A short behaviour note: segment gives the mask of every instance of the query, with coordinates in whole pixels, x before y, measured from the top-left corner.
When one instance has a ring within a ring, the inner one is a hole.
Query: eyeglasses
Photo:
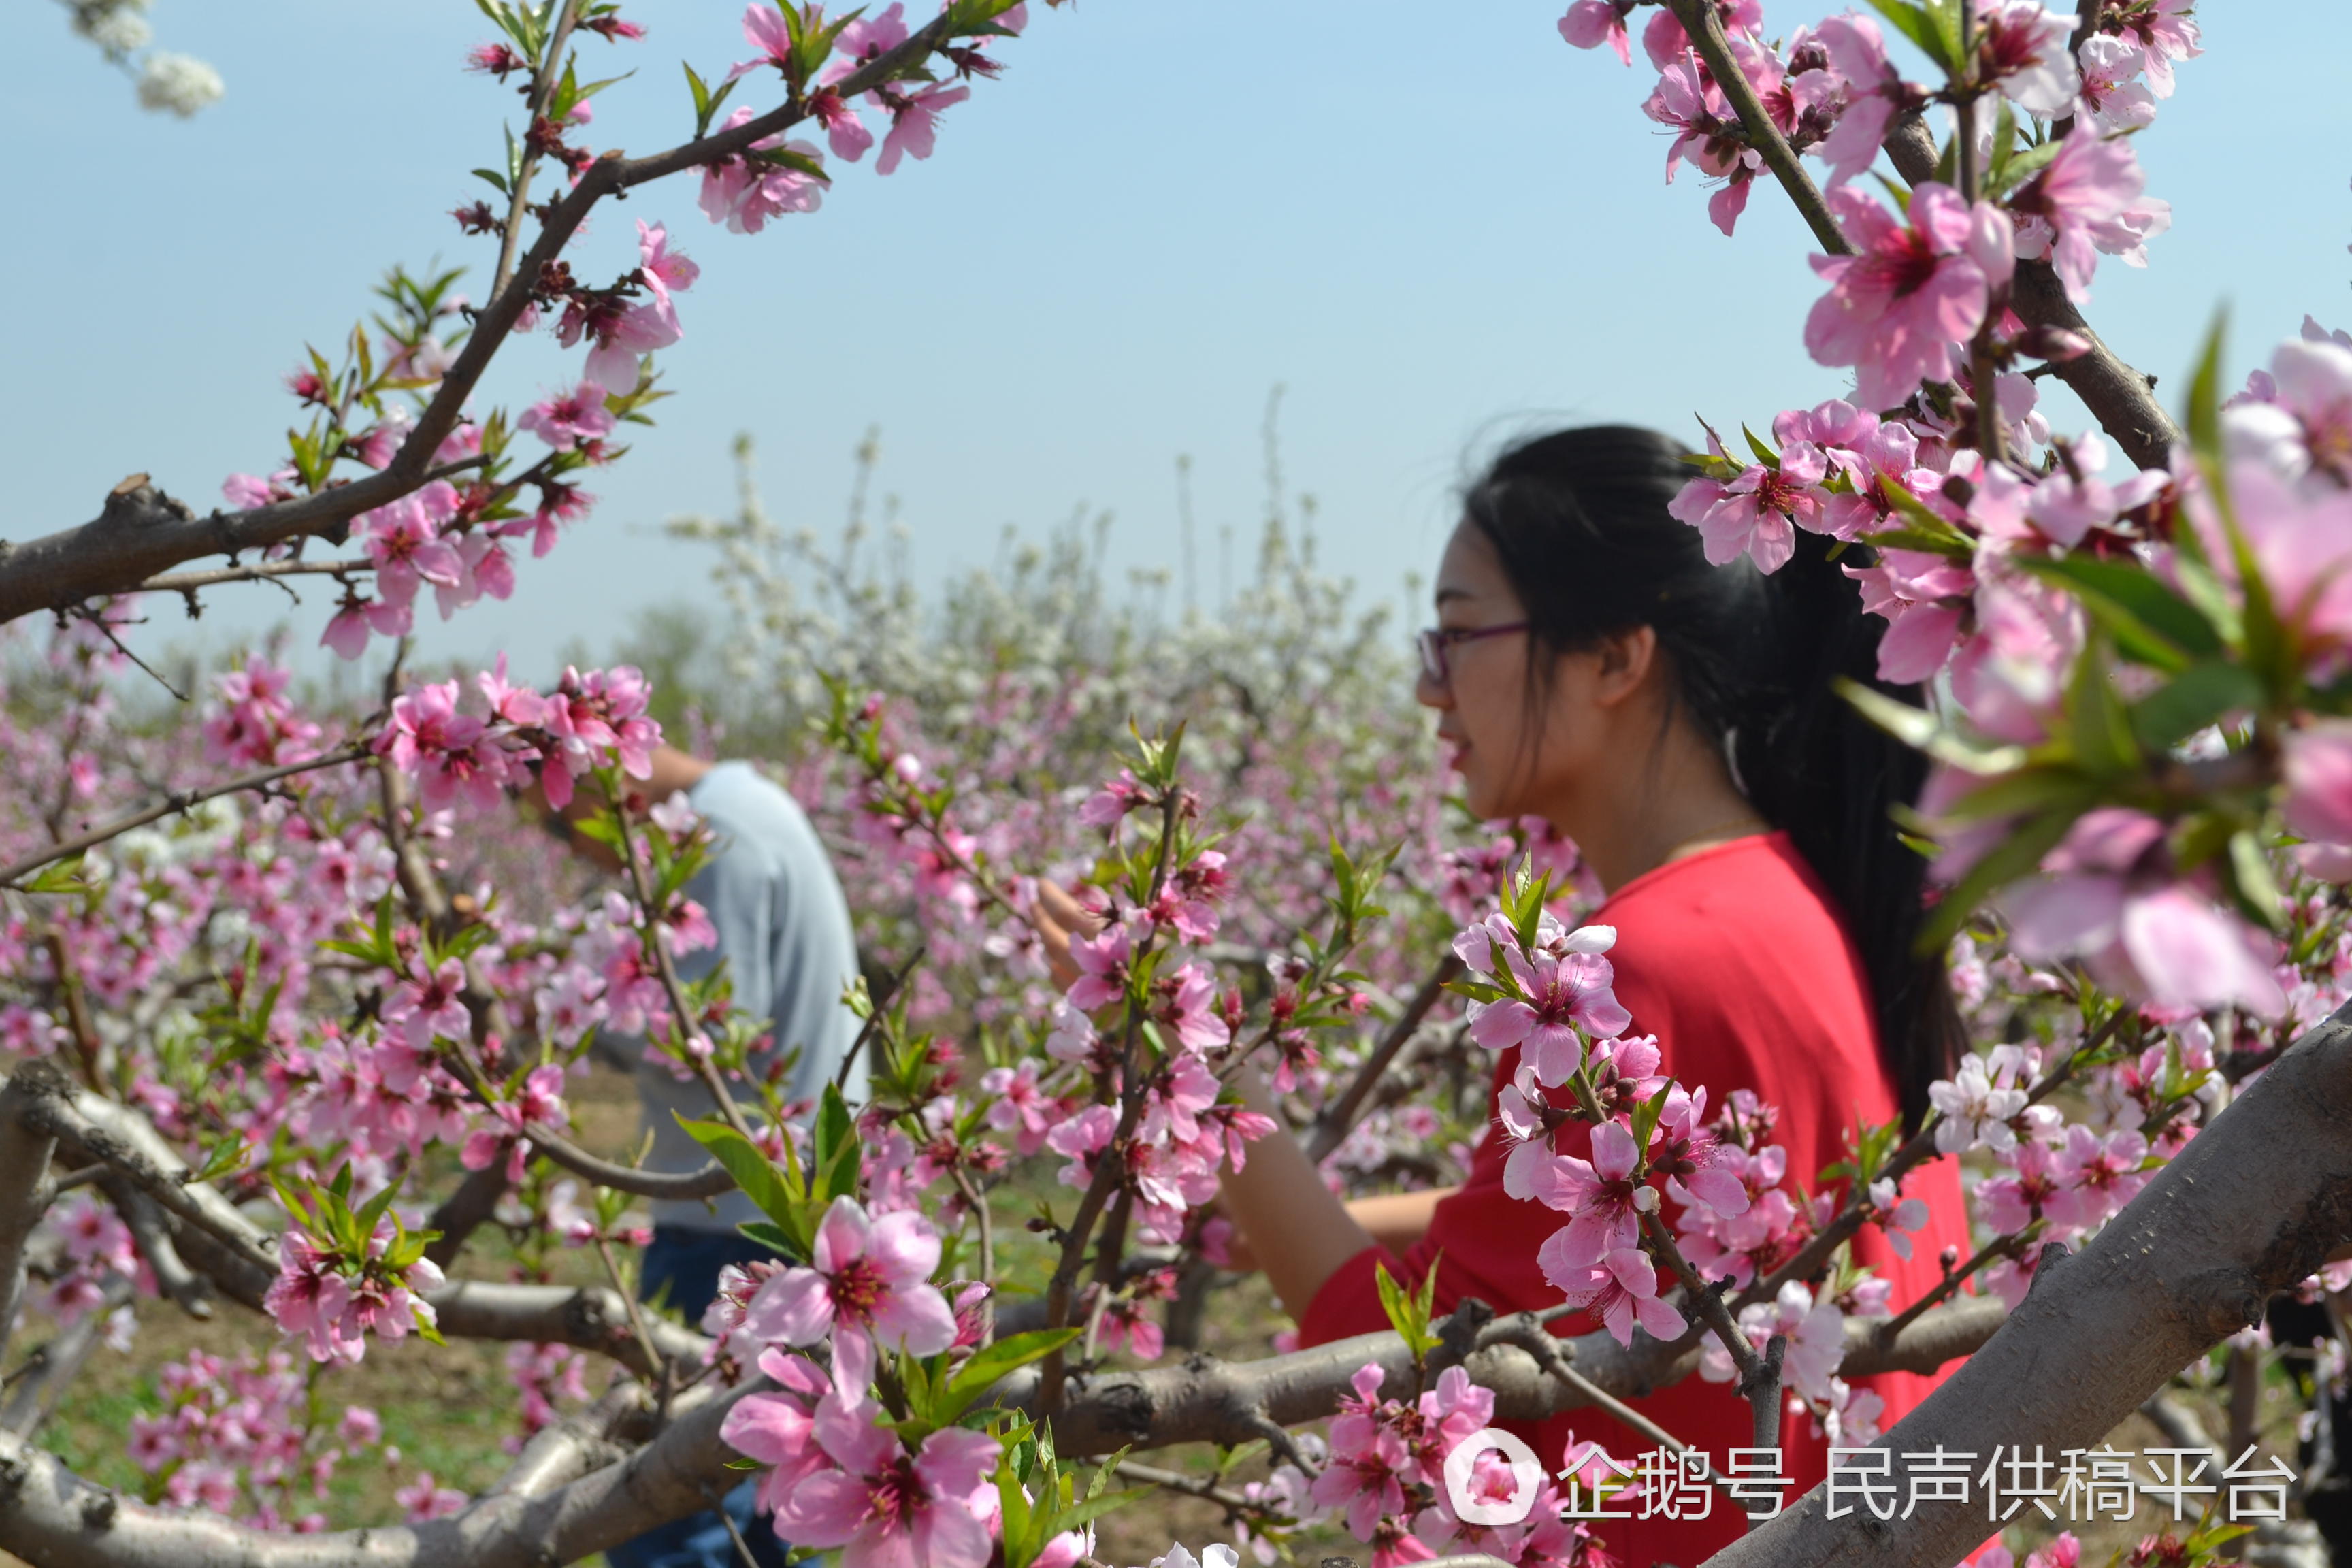
[[[1524,621],[1480,628],[1428,628],[1418,633],[1417,643],[1423,672],[1438,688],[1450,686],[1449,648],[1458,645],[1528,630],[1528,623]]]

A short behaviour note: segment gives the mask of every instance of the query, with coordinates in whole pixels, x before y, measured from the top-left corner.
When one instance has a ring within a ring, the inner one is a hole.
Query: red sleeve
[[[1393,1278],[1407,1278],[1406,1267],[1392,1254],[1375,1243],[1351,1256],[1324,1282],[1297,1322],[1299,1343],[1306,1348],[1366,1333],[1385,1331],[1390,1326],[1378,1292],[1375,1268],[1385,1264]]]

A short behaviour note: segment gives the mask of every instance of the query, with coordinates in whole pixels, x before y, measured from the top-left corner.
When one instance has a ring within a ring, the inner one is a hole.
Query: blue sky
[[[757,437],[771,510],[790,523],[837,527],[861,434],[881,427],[881,474],[922,575],[990,560],[1006,523],[1039,532],[1081,508],[1110,510],[1116,566],[1176,565],[1175,458],[1192,457],[1203,598],[1213,602],[1217,532],[1232,526],[1245,553],[1265,510],[1260,426],[1270,387],[1284,384],[1283,458],[1290,488],[1318,498],[1321,560],[1380,596],[1434,561],[1465,451],[1542,420],[1625,417],[1689,433],[1694,413],[1736,424],[1840,390],[1801,351],[1809,238],[1774,190],[1760,187],[1735,241],[1708,225],[1699,182],[1662,183],[1665,137],[1637,111],[1651,75],[1560,44],[1556,0],[1431,6],[1395,0],[1079,0],[1003,49],[1011,69],[945,118],[937,157],[887,178],[845,169],[821,212],[739,237],[708,225],[681,181],[602,212],[573,265],[590,277],[633,261],[631,217],[665,218],[702,268],[656,429],[597,484],[604,506],[550,558],[524,565],[515,599],[422,625],[432,655],[512,653],[520,672],[541,672],[567,642],[602,646],[638,607],[703,593],[707,561],[657,533],[665,516],[730,506],[732,437]],[[0,257],[14,310],[0,402],[0,457],[16,487],[5,533],[23,538],[89,518],[110,484],[138,468],[202,505],[229,471],[271,467],[294,409],[278,384],[306,342],[338,340],[388,262],[489,264],[489,241],[462,238],[445,214],[480,191],[464,172],[492,161],[514,97],[458,67],[488,28],[467,0],[155,0],[158,43],[215,63],[229,94],[191,122],[138,111],[129,85],[44,5],[17,19],[0,121],[19,152],[6,178],[17,239]],[[2317,0],[2210,7],[2207,46],[2138,147],[2151,186],[2177,213],[2147,272],[2104,265],[2088,314],[2118,351],[2176,388],[2216,305],[2230,305],[2238,372],[2310,313],[2344,325],[2352,205],[2329,95],[2282,79],[2282,51],[2340,49],[2343,13]],[[647,41],[586,53],[638,75],[599,99],[593,145],[651,152],[688,128],[680,57],[710,74],[744,55],[732,4],[646,0]],[[491,397],[530,398],[576,365],[544,338],[516,345],[488,384]],[[216,594],[199,630],[216,640],[281,618],[284,597],[258,590]],[[325,610],[293,612],[298,647],[310,647]],[[191,633],[161,605],[150,646]],[[1817,7],[1773,6],[1774,29],[1814,18]]]

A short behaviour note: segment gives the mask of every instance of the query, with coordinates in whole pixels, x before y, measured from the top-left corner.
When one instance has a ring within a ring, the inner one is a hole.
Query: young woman
[[[1958,1035],[1940,963],[1916,958],[1924,864],[1898,839],[1889,809],[1915,795],[1921,773],[1915,756],[1861,720],[1832,689],[1839,675],[1874,682],[1876,627],[1818,536],[1800,534],[1797,558],[1768,578],[1742,560],[1710,565],[1698,534],[1666,511],[1689,472],[1675,444],[1643,429],[1604,426],[1558,432],[1512,447],[1470,488],[1435,580],[1438,627],[1424,635],[1417,700],[1434,710],[1477,817],[1540,816],[1578,844],[1609,896],[1591,921],[1616,927],[1615,992],[1640,1033],[1657,1037],[1664,1071],[1720,1106],[1740,1088],[1774,1105],[1791,1181],[1810,1192],[1858,1122],[1916,1124]],[[1374,1265],[1414,1286],[1434,1268],[1438,1310],[1474,1295],[1503,1312],[1558,1304],[1536,1255],[1563,1216],[1503,1192],[1503,1140],[1490,1129],[1461,1187],[1341,1204],[1286,1133],[1265,1139],[1223,1185],[1225,1206],[1309,1345],[1384,1329]],[[1931,1215],[1905,1260],[1870,1226],[1854,1241],[1854,1258],[1891,1282],[1897,1309],[1937,1285],[1942,1248],[1969,1243],[1954,1161],[1919,1169],[1905,1187]],[[1741,1510],[1718,1496],[1706,1521],[1629,1520],[1598,1527],[1620,1563],[1696,1564],[1742,1532]],[[1645,1415],[1714,1457],[1750,1443],[1748,1413],[1728,1386],[1692,1378],[1634,1403]],[[1629,1461],[1652,1444],[1588,1408],[1523,1433],[1556,1466],[1572,1434]],[[1801,1414],[1783,1421],[1790,1501],[1822,1477],[1826,1447]],[[1869,1381],[1890,1426],[1935,1381],[1898,1373]],[[1494,1062],[1496,1090],[1513,1078],[1516,1048]],[[1554,1323],[1563,1335],[1599,1328],[1581,1315]],[[1585,1153],[1580,1125],[1560,1145]]]

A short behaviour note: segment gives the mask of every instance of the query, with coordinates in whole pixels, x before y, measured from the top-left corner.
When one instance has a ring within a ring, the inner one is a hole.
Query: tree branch
[[[1381,1365],[1391,1387],[1408,1386],[1416,1375],[1412,1353],[1398,1335],[1380,1332],[1257,1362],[1230,1363],[1198,1355],[1179,1365],[1072,1379],[1067,1402],[1051,1416],[1056,1450],[1073,1457],[1192,1441],[1237,1445],[1265,1435],[1265,1423],[1286,1427],[1328,1416],[1350,1390],[1350,1380],[1367,1363]],[[1884,1348],[1873,1343],[1880,1319],[1851,1318],[1841,1375],[1853,1379],[1890,1371],[1931,1371],[1972,1351],[1993,1336],[2005,1318],[1999,1300],[1973,1298],[1925,1314]],[[1631,1349],[1597,1331],[1562,1342],[1580,1379],[1621,1400],[1638,1399],[1697,1370],[1699,1348],[1668,1346],[1638,1333]],[[1524,1349],[1508,1342],[1507,1321],[1501,1335],[1477,1346],[1461,1363],[1473,1381],[1496,1392],[1497,1420],[1538,1420],[1590,1404],[1583,1392],[1562,1383]],[[1011,1376],[997,1390],[1006,1405],[1034,1410],[1038,1376],[1034,1366]]]
[[[102,1187],[155,1278],[158,1288],[191,1318],[207,1321],[213,1315],[210,1280],[194,1272],[179,1255],[172,1240],[167,1221],[155,1201],[122,1176],[111,1173],[102,1181]]]
[[[16,1121],[74,1150],[80,1158],[104,1162],[186,1224],[207,1232],[243,1261],[275,1275],[278,1265],[267,1235],[209,1184],[187,1182],[188,1168],[139,1113],[86,1092],[72,1097],[43,1093],[21,1109]],[[37,1064],[29,1064],[16,1075],[21,1079]],[[146,1140],[131,1131],[133,1127],[145,1130]]]
[[[2152,381],[2116,356],[2084,319],[2048,261],[2020,260],[2011,287],[2011,307],[2030,325],[2062,330],[2080,337],[2089,347],[2080,356],[2051,362],[2053,373],[2075,393],[2105,431],[2143,469],[2165,466],[2182,435],[2154,394]],[[1902,178],[1914,185],[1932,178],[1939,157],[1934,138],[1916,112],[1897,117],[1885,141],[1885,148]]]
[[[37,610],[62,608],[101,595],[125,592],[182,563],[214,553],[231,556],[302,536],[321,535],[340,543],[352,517],[405,496],[426,481],[434,455],[455,426],[486,369],[522,314],[543,264],[554,261],[598,202],[629,188],[733,156],[808,118],[805,103],[792,100],[767,113],[646,158],[629,159],[615,150],[597,158],[547,214],[539,235],[505,287],[496,291],[397,453],[383,469],[310,495],[241,511],[198,515],[135,475],[117,486],[96,520],[19,544],[0,543],[0,625]],[[924,61],[949,35],[950,15],[945,13],[833,87],[847,101]]]
[[[535,1122],[529,1127],[527,1134],[533,1150],[547,1156],[554,1163],[601,1186],[658,1201],[687,1201],[713,1198],[735,1189],[738,1184],[723,1166],[715,1161],[689,1173],[665,1173],[621,1164],[596,1157]]]
[[[371,574],[376,569],[373,561],[354,558],[318,562],[293,560],[264,563],[160,576],[139,584],[134,591],[143,593],[190,592],[203,588],[247,582],[268,581],[296,575],[332,575],[340,580],[357,574]]]
[[[440,1234],[425,1247],[425,1258],[446,1270],[460,1254],[474,1231],[493,1216],[499,1201],[507,1189],[505,1159],[494,1159],[482,1169],[470,1172],[447,1198],[435,1208],[424,1227]]]
[[[71,1086],[61,1072],[46,1062],[36,1061],[19,1068],[0,1091],[0,1350],[5,1350],[20,1311],[26,1281],[26,1249],[32,1231],[54,1195],[45,1178],[57,1144],[53,1136],[35,1126],[30,1112],[39,1104],[71,1093]]]
[[[1710,74],[1740,121],[1747,140],[1772,171],[1822,247],[1832,255],[1850,255],[1853,250],[1839,228],[1821,192],[1771,119],[1731,52],[1714,0],[1663,0],[1683,26]]]
[[[118,818],[0,868],[0,887],[10,887],[38,868],[83,851],[135,828],[170,816],[184,812],[204,802],[227,795],[260,788],[285,777],[361,760],[368,753],[364,742],[353,742],[314,759],[263,770],[203,789],[175,792],[153,805]],[[6,555],[0,555],[0,573],[5,573]]]
[[[1309,1162],[1318,1164],[1344,1142],[1367,1100],[1391,1064],[1444,994],[1444,984],[1464,972],[1461,959],[1449,952],[1424,981],[1360,1068],[1343,1093],[1318,1116],[1307,1144]]]
[[[16,1373],[5,1408],[0,1408],[0,1430],[29,1440],[38,1434],[104,1334],[110,1314],[134,1299],[133,1283],[120,1275],[109,1275],[101,1301],[46,1343],[36,1348]]]
[[[429,1297],[443,1336],[503,1342],[530,1342],[568,1344],[608,1356],[650,1384],[661,1377],[662,1367],[652,1364],[633,1330],[630,1306],[618,1292],[605,1286],[572,1287],[467,1280],[452,1283]],[[654,1316],[645,1319],[645,1339],[675,1373],[690,1374],[703,1367],[711,1341],[666,1318]]]

